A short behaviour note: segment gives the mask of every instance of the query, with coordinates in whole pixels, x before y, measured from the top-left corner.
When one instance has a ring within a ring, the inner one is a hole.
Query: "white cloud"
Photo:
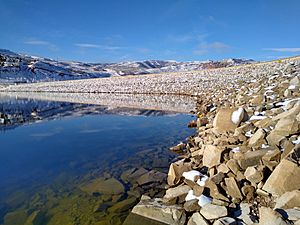
[[[26,44],[33,45],[50,45],[50,43],[46,41],[38,40],[31,40],[23,42]]]
[[[173,42],[181,43],[185,43],[193,41],[200,42],[204,41],[205,39],[208,35],[209,34],[201,34],[187,33],[189,34],[177,35],[173,35],[169,36],[169,38],[168,39]]]
[[[37,39],[31,38],[33,39],[29,39],[25,41],[24,40],[24,44],[32,45],[41,46],[47,47],[48,49],[52,51],[56,51],[59,50],[57,46],[54,44],[47,41]]]
[[[79,43],[75,44],[75,46],[83,48],[101,48],[101,46],[100,45],[85,43]]]
[[[300,48],[264,48],[263,50],[269,51],[282,52],[300,52]]]
[[[228,51],[230,48],[230,46],[225,44],[221,42],[216,42],[208,43],[204,42],[197,46],[196,50],[194,50],[194,54],[199,55],[204,55],[204,54],[212,52],[221,53]]]
[[[96,49],[100,49],[108,51],[115,51],[123,49],[125,47],[116,46],[106,45],[102,45],[87,43],[76,43],[75,46],[82,48],[89,48]]]

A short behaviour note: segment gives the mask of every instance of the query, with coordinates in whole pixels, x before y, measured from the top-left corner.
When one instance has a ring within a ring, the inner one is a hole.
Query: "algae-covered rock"
[[[102,178],[98,178],[93,180],[88,183],[81,186],[81,190],[90,194],[97,193],[107,195],[116,195],[124,193],[125,189],[122,183],[116,179],[115,178],[111,178],[106,180]]]
[[[115,204],[107,210],[109,211],[107,212],[116,212],[114,213],[122,212],[126,211],[133,207],[137,202],[137,198],[133,197],[129,197],[131,198],[126,199]]]
[[[4,218],[4,225],[24,225],[24,224],[26,221],[28,216],[25,210],[21,209],[22,210],[19,210],[7,213]]]
[[[40,211],[34,211],[28,218],[25,223],[24,225],[43,225],[44,223],[43,224],[44,220],[43,222],[44,218],[44,214]]]

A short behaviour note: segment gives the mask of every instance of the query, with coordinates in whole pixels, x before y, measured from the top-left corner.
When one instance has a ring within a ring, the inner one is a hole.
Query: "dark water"
[[[108,107],[65,103],[59,103],[29,100],[11,100],[0,103],[1,117],[5,119],[5,124],[0,125],[0,224],[11,225],[25,224],[44,225],[107,224],[121,224],[133,204],[138,201],[140,195],[146,193],[151,196],[159,196],[163,191],[164,181],[157,181],[144,185],[134,185],[134,182],[128,183],[121,176],[125,171],[143,169],[149,171],[153,170],[161,174],[166,173],[169,163],[174,159],[175,155],[168,151],[169,147],[182,141],[194,131],[187,128],[187,123],[192,119],[190,115],[171,113],[159,111],[120,109],[112,109]],[[98,178],[103,182],[110,179],[116,179],[121,183],[124,189],[122,193],[112,194],[90,193],[81,187]],[[128,206],[116,209],[112,207],[129,198]]]

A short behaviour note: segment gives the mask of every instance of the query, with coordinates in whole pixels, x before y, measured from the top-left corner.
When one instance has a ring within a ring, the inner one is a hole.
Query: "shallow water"
[[[163,181],[138,186],[126,181],[121,175],[132,168],[151,170],[166,173],[169,163],[177,156],[168,151],[169,147],[176,144],[194,132],[187,128],[187,124],[191,119],[191,115],[160,111],[120,108],[109,106],[84,105],[74,103],[48,102],[40,100],[5,98],[0,100],[0,110],[5,120],[5,124],[0,125],[0,224],[10,225],[27,224],[63,225],[86,224],[121,224],[133,204],[138,201],[139,196],[144,193],[154,196],[159,195],[163,192]],[[123,192],[116,194],[90,193],[83,188],[86,184],[98,178],[103,182],[110,179],[117,179],[124,188]],[[113,206],[129,198],[128,206],[115,209]]]

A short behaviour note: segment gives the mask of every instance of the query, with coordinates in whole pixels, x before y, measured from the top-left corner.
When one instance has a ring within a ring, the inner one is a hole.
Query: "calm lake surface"
[[[27,224],[41,225],[110,224],[121,224],[128,212],[137,201],[141,195],[145,193],[151,196],[159,196],[163,194],[165,179],[169,164],[177,156],[167,149],[183,140],[195,131],[186,127],[187,123],[192,119],[191,115],[180,113],[153,110],[122,108],[116,106],[86,105],[76,103],[58,102],[8,97],[1,97],[0,102],[0,117],[2,118],[0,126],[0,224],[10,225]],[[145,178],[142,182],[134,180],[148,173],[155,173],[160,179]],[[128,178],[128,174],[140,173],[140,176]],[[107,185],[112,192],[107,191]]]

